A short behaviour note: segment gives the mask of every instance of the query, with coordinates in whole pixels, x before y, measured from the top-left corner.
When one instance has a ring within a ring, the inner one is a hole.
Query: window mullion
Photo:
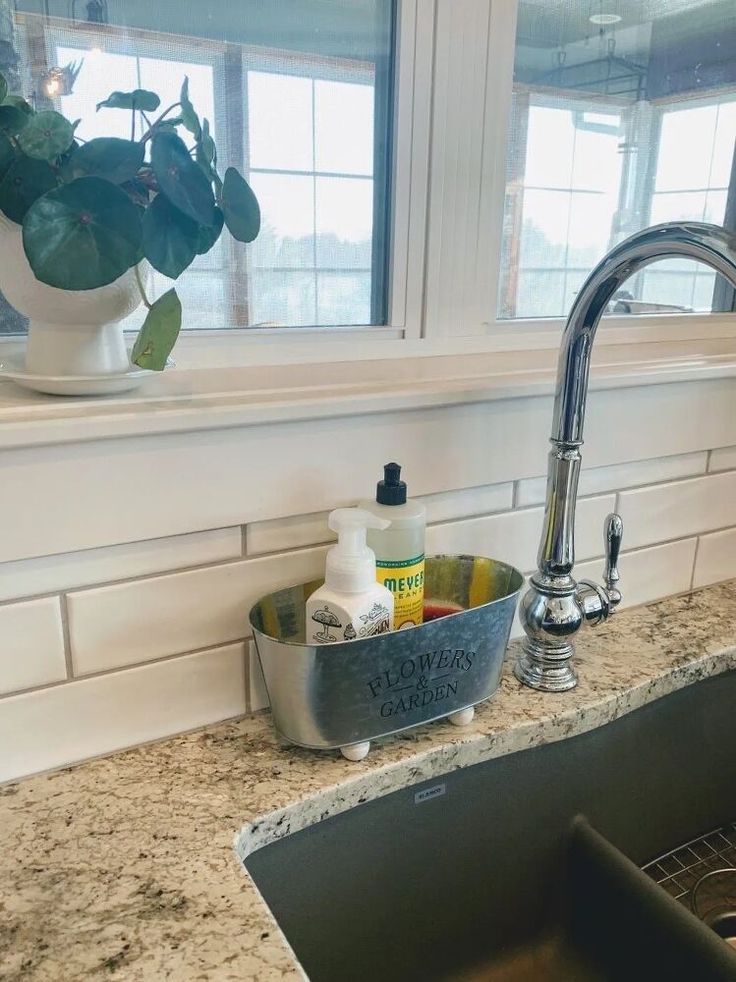
[[[425,306],[425,337],[484,335],[493,316],[496,302],[501,245],[506,169],[506,137],[511,103],[517,3],[506,0],[458,0],[452,4],[438,3],[435,33],[434,79]]]

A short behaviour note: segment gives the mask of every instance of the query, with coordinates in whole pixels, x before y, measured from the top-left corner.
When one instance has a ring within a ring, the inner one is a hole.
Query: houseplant
[[[196,257],[211,250],[225,226],[237,241],[252,242],[260,228],[260,209],[252,190],[236,168],[228,167],[222,180],[217,169],[217,152],[207,119],[200,119],[190,101],[185,77],[178,102],[159,112],[160,98],[151,91],[115,92],[98,105],[131,113],[131,138],[102,137],[84,141],[75,135],[77,125],[55,111],[35,111],[23,98],[8,94],[5,78],[0,74],[0,289],[18,310],[30,317],[26,369],[69,374],[120,371],[130,367],[118,322],[143,302],[149,310],[129,357],[137,367],[162,371],[181,327],[181,304],[174,286],[153,302],[146,296],[147,265],[176,280]]]

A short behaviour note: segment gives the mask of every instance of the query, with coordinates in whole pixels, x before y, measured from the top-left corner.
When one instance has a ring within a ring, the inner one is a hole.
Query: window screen
[[[679,219],[713,222],[736,230],[736,172],[733,165],[736,134],[736,5],[730,0],[520,0],[518,12],[505,212],[505,230],[498,311],[501,318],[555,317],[566,314],[586,275],[613,245],[648,225]],[[627,282],[610,307],[621,313],[731,310],[734,292],[716,274],[693,262],[682,260],[656,263]]]
[[[394,11],[392,0],[237,0],[186,4],[176,0],[19,0],[0,0],[0,69],[37,108],[56,108],[71,120],[80,119],[78,137],[130,136],[131,113],[95,106],[113,90],[152,89],[161,96],[162,108],[177,101],[183,77],[188,75],[190,96],[200,116],[209,120],[218,148],[221,175],[230,163],[242,170],[256,193],[262,210],[262,232],[250,247],[223,236],[212,251],[196,259],[176,283],[184,308],[184,328],[208,329],[385,324]],[[49,72],[75,63],[82,66],[69,94],[49,93]],[[0,298],[0,333],[23,331],[23,320]],[[154,296],[166,291],[171,283],[156,272],[151,280]],[[124,324],[136,330],[144,315],[139,310]]]

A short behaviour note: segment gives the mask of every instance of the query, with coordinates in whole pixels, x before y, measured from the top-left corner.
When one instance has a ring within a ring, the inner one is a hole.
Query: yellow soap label
[[[391,592],[394,598],[394,629],[398,630],[421,624],[423,619],[425,556],[423,554],[405,561],[396,561],[377,559],[377,580]]]

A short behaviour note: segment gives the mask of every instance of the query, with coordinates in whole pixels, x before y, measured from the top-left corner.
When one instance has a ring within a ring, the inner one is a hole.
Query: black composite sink
[[[719,982],[736,979],[736,952],[637,869],[655,856],[736,818],[736,671],[675,693],[587,734],[480,764],[386,796],[267,846],[249,856],[245,863],[312,982],[432,982],[441,980],[505,982],[616,980]]]

